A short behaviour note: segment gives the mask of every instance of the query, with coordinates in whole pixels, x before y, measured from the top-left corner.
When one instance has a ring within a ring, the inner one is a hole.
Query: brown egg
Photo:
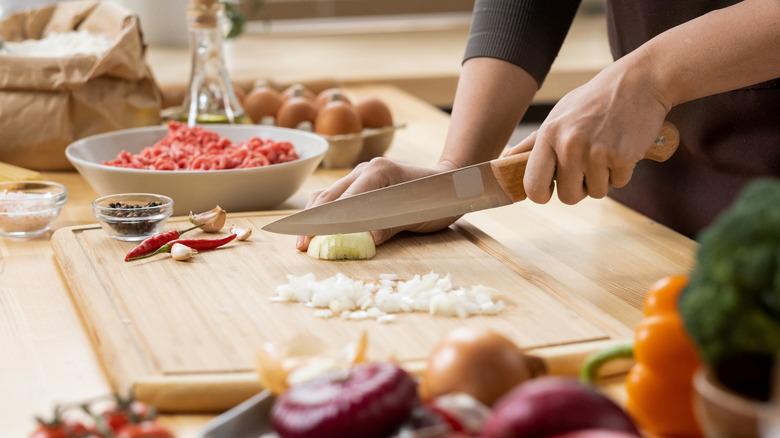
[[[276,114],[282,105],[282,100],[279,96],[279,92],[266,85],[262,85],[251,90],[244,100],[244,109],[249,117],[255,123],[259,123],[265,117],[276,117]]]
[[[288,100],[282,103],[277,115],[276,124],[277,126],[289,128],[297,128],[300,123],[305,122],[309,122],[314,126],[318,114],[313,101],[305,97],[303,89],[299,88],[294,90]]]
[[[387,126],[391,126],[393,123],[393,119],[389,107],[379,99],[374,97],[368,97],[360,100],[355,104],[355,108],[360,118],[362,123],[365,128],[381,128]]]
[[[248,93],[244,101],[244,107],[247,114],[254,123],[259,123],[265,117],[276,117],[277,114],[282,104],[281,98],[278,92],[274,89],[267,85],[259,84]]]
[[[338,135],[358,133],[363,129],[358,115],[353,106],[344,100],[340,94],[335,93],[330,96],[328,103],[319,111],[314,124],[314,131],[319,134],[326,135]]]
[[[544,373],[544,367],[540,359],[526,354],[509,339],[491,330],[472,327],[462,327],[447,334],[431,353],[424,371],[420,389],[424,398],[431,399],[442,395],[456,393],[466,393],[489,406],[515,386],[531,378]]]
[[[330,100],[331,96],[336,94],[340,95],[342,100],[351,105],[352,103],[346,96],[341,89],[337,88],[329,88],[324,90],[318,94],[315,100],[315,107],[320,111]]]
[[[316,97],[316,94],[308,88],[301,84],[297,83],[291,85],[282,91],[280,96],[283,102],[287,101],[287,100],[294,95],[297,95],[298,91],[296,90],[301,90],[303,97],[311,101],[315,101]]]
[[[247,95],[244,89],[238,84],[233,82],[232,86],[234,91],[234,93],[238,99],[239,103],[244,107],[245,101]]]

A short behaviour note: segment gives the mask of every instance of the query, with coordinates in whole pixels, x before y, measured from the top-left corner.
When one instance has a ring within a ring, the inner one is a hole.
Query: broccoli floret
[[[753,397],[763,399],[767,397],[773,360],[780,354],[780,178],[768,178],[754,181],[744,189],[732,206],[718,217],[716,221],[700,234],[696,265],[691,275],[690,283],[681,294],[679,306],[686,328],[697,347],[705,364],[711,367],[726,385]],[[745,374],[751,375],[752,381],[745,381]]]

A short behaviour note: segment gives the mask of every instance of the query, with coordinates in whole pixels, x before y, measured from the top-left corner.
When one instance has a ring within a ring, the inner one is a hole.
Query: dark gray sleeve
[[[508,61],[522,68],[534,77],[540,87],[544,80],[568,32],[581,0],[476,0],[464,58],[464,62],[472,57],[489,57]]]

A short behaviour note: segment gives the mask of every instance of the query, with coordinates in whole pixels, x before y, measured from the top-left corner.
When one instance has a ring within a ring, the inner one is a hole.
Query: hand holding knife
[[[455,217],[471,212],[508,205],[526,198],[523,179],[530,151],[495,159],[482,163],[374,190],[350,197],[338,199],[285,217],[265,226],[264,230],[278,233],[300,235],[317,235],[358,232],[391,228],[420,223],[448,217]],[[659,135],[643,157],[656,161],[665,161],[675,152],[679,142],[679,132],[671,122],[665,121]]]

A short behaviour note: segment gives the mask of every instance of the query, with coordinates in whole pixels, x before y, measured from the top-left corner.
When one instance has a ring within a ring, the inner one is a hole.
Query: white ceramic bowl
[[[206,125],[206,129],[213,131],[235,142],[247,140],[254,137],[276,141],[290,141],[301,158],[294,161],[254,168],[242,169],[196,171],[172,171],[129,169],[104,165],[100,162],[113,160],[123,150],[133,154],[165,137],[168,131],[167,126],[160,126],[122,130],[81,139],[69,145],[64,153],[78,171],[101,196],[120,193],[157,193],[171,197],[174,201],[174,215],[185,215],[192,211],[196,213],[209,210],[218,205],[230,212],[267,210],[283,202],[295,193],[319,165],[328,148],[328,142],[321,136],[303,131],[269,126],[251,125]]]

